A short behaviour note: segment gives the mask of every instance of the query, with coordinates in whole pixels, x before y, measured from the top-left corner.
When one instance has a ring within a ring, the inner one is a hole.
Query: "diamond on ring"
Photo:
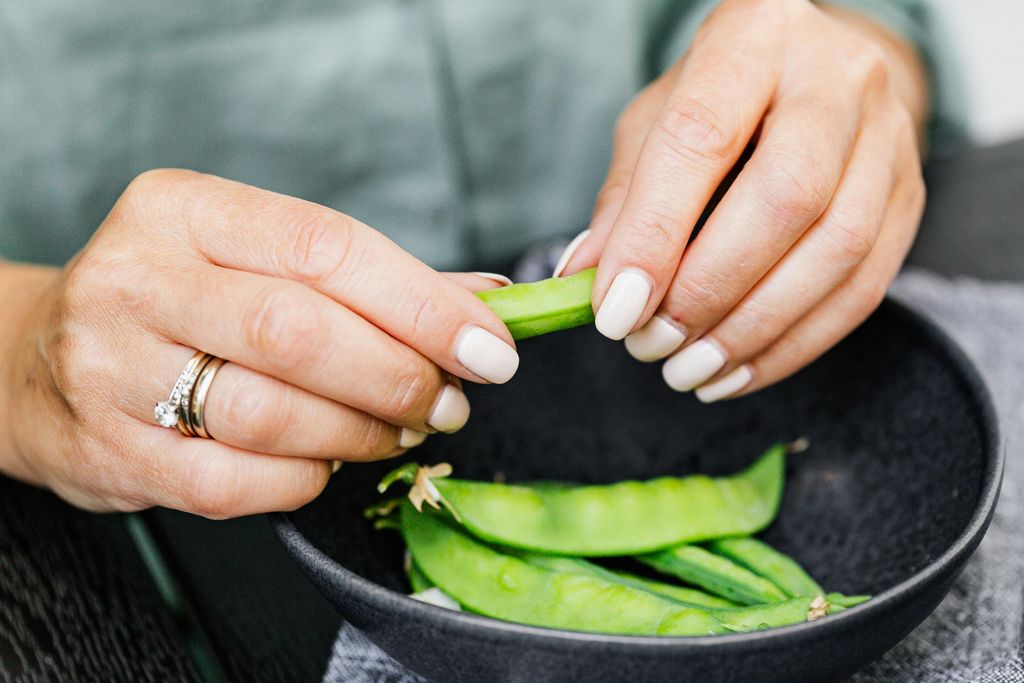
[[[188,406],[191,394],[201,370],[212,356],[203,352],[196,352],[190,359],[176,381],[167,400],[156,403],[154,411],[154,417],[159,426],[175,429]]]

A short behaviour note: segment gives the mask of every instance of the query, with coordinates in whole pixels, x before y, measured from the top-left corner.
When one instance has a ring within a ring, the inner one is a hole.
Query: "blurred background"
[[[960,61],[972,137],[980,144],[990,144],[1024,136],[1024,41],[1020,35],[1024,26],[1024,0],[930,0],[943,16]]]

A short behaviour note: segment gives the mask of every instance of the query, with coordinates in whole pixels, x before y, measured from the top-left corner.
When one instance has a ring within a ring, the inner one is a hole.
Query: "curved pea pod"
[[[738,604],[703,592],[699,590],[648,579],[622,572],[615,572],[581,558],[528,553],[511,553],[534,565],[557,571],[593,576],[614,583],[645,591],[687,607],[708,608],[737,608]]]
[[[450,472],[450,467],[421,468],[411,463],[398,468],[381,482],[381,491],[398,478],[413,485],[409,495],[418,508],[424,501],[436,507],[443,504],[474,536],[501,545],[554,554],[582,556],[631,555],[650,552],[688,542],[753,533],[770,524],[777,512],[783,491],[786,445],[775,445],[744,471],[732,476],[717,478],[697,475],[587,486],[537,487],[468,481],[434,476],[430,472]]]
[[[417,512],[407,503],[401,510],[401,530],[414,561],[430,581],[468,610],[504,620],[547,627],[597,632],[645,635],[707,635],[729,632],[713,615],[703,610],[685,607],[647,592],[612,583],[596,577],[544,568],[499,551],[475,539],[437,514]]]
[[[517,284],[505,287],[480,291],[476,293],[505,323],[514,339],[518,340],[584,325],[594,321],[591,294],[597,268],[591,268],[567,277],[546,279],[538,282]]]
[[[734,610],[715,610],[713,614],[729,631],[750,631],[767,629],[815,620],[842,610],[833,606],[822,596],[802,596],[775,603],[760,605]]]
[[[795,560],[756,538],[730,538],[713,540],[706,545],[712,553],[726,558],[770,581],[780,588],[788,597],[824,595],[825,591]]]
[[[712,593],[744,605],[753,605],[786,601],[787,595],[774,584],[729,560],[714,554],[698,546],[682,545],[656,553],[635,557],[641,562],[659,571],[700,587]]]

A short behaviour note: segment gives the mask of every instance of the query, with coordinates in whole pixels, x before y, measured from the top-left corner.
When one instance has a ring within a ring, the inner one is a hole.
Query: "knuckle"
[[[283,501],[276,507],[282,511],[293,511],[313,501],[323,490],[329,478],[325,475],[325,469],[322,463],[314,460],[307,460],[297,474],[293,487],[290,491],[289,499]]]
[[[831,198],[832,182],[830,173],[808,152],[789,152],[774,161],[759,175],[762,195],[773,223],[784,226],[806,225],[823,211]]]
[[[696,159],[716,164],[731,160],[738,153],[741,143],[738,125],[724,111],[724,107],[696,97],[688,97],[667,104],[658,124],[667,146],[678,157],[684,159]]]
[[[209,458],[199,457],[192,460],[192,466],[187,469],[182,490],[182,502],[186,511],[212,519],[225,519],[238,513],[242,508],[244,489],[240,470],[235,459]]]
[[[428,417],[427,413],[434,399],[440,392],[442,383],[439,369],[424,363],[418,363],[413,367],[407,368],[397,375],[387,388],[382,407],[385,418],[407,424],[418,424],[424,422]]]
[[[697,278],[689,277],[678,278],[673,282],[670,300],[666,308],[670,316],[693,333],[699,328],[724,314],[728,306],[723,286],[713,276],[709,279],[702,277]]]
[[[291,369],[313,360],[319,350],[321,335],[321,313],[313,302],[297,293],[293,288],[277,284],[264,290],[255,296],[245,309],[242,316],[242,336],[249,348],[279,368]]]
[[[652,202],[643,208],[637,211],[630,227],[631,238],[637,246],[643,253],[658,254],[675,246],[679,229],[679,222],[667,207],[658,206]]]
[[[889,64],[882,48],[867,39],[857,38],[846,61],[847,66],[854,82],[859,83],[865,90],[874,91],[882,91],[888,88],[890,83],[890,73]]]
[[[823,232],[836,252],[842,257],[855,263],[862,261],[870,254],[873,249],[878,229],[882,222],[882,212],[865,205],[855,209],[849,208],[835,209],[824,223]]]
[[[214,428],[224,433],[229,439],[250,447],[257,447],[267,452],[276,445],[281,435],[287,432],[290,423],[288,406],[281,393],[272,390],[272,385],[253,373],[245,373],[237,377],[229,391],[225,393],[219,411],[221,423]]]
[[[877,308],[882,302],[887,294],[889,283],[886,278],[879,276],[876,276],[865,279],[858,289],[857,300],[857,309],[861,317],[866,317]]]
[[[370,418],[362,421],[346,441],[353,444],[350,455],[355,459],[371,459],[388,453],[398,446],[399,436],[398,428],[377,419]]]
[[[342,214],[323,208],[318,207],[302,211],[302,218],[296,221],[284,257],[284,268],[294,279],[309,283],[320,283],[342,270],[351,253],[356,229],[353,220]]]

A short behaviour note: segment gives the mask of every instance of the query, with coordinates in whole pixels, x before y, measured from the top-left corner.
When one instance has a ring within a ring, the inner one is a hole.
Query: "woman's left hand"
[[[851,13],[820,8],[804,0],[725,0],[706,21],[686,56],[636,97],[617,123],[611,167],[597,202],[589,233],[577,243],[562,274],[600,263],[593,294],[598,330],[611,339],[626,339],[627,350],[639,360],[654,361],[671,355],[662,368],[666,382],[678,391],[693,390],[705,402],[752,392],[792,374],[832,346],[866,318],[880,302],[913,241],[925,201],[917,135],[926,115],[927,85],[914,51],[894,36]],[[688,246],[693,228],[715,192],[751,143],[754,151],[698,235]]]

